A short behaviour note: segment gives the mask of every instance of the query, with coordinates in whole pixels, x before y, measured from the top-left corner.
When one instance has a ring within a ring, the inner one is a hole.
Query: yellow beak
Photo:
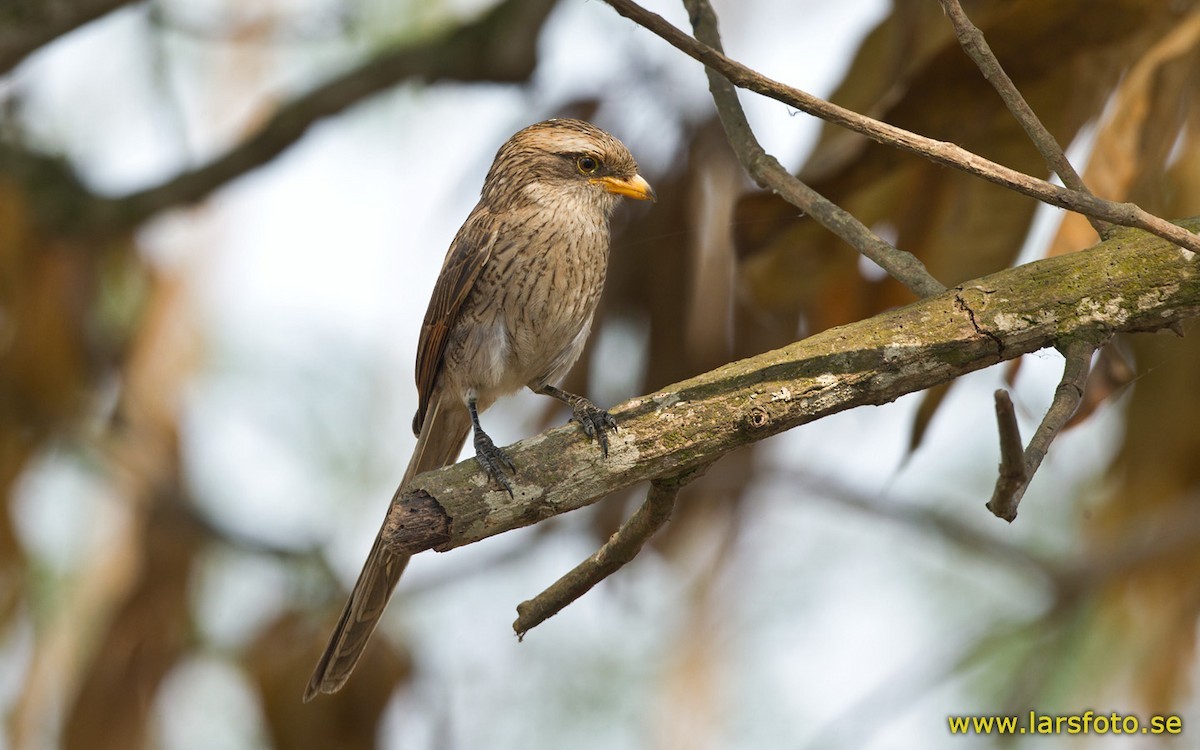
[[[634,174],[631,178],[626,179],[610,176],[599,177],[591,179],[590,182],[601,185],[608,192],[640,200],[656,201],[656,194],[648,182],[638,174]]]

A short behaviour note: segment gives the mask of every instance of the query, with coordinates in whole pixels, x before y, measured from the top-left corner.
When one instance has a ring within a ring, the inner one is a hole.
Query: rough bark
[[[573,423],[538,435],[506,449],[518,467],[512,498],[489,484],[473,460],[421,475],[394,497],[388,516],[387,542],[408,555],[430,548],[445,551],[588,505],[615,490],[645,480],[675,475],[713,460],[739,447],[856,406],[884,403],[1021,355],[1081,338],[1097,343],[1116,333],[1180,329],[1181,322],[1200,315],[1200,267],[1195,255],[1139,230],[1122,230],[1103,243],[1078,253],[1041,260],[963,284],[946,292],[853,324],[830,329],[783,348],[738,361],[627,402],[611,410],[621,429],[611,437],[607,460]],[[1200,227],[1200,218],[1181,223],[1193,232]]]

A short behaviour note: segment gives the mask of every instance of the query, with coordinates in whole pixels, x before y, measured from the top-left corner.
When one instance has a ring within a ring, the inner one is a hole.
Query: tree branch
[[[0,76],[7,74],[30,54],[57,38],[124,5],[130,4],[130,0],[5,0],[4,4],[0,5]]]
[[[1026,466],[1023,443],[1013,403],[1007,390],[999,389],[994,392],[995,407],[1000,443],[1000,463],[997,481],[990,504],[997,502],[996,497],[1011,497],[1023,492],[1029,481]]]
[[[830,329],[784,348],[739,361],[628,402],[611,411],[622,427],[612,438],[606,460],[573,424],[546,432],[505,449],[520,470],[513,480],[514,498],[490,485],[473,460],[418,476],[394,497],[384,532],[385,542],[399,554],[451,549],[590,504],[613,491],[647,479],[672,476],[709,462],[736,448],[856,406],[883,403],[1027,353],[1075,339],[1092,340],[1116,332],[1154,331],[1200,315],[1200,270],[1185,251],[1140,232],[1121,229],[1111,239],[1085,251],[1042,260],[966,283],[946,293],[848,325]],[[1200,227],[1200,218],[1183,223],[1189,231]]]
[[[823,196],[786,170],[775,157],[765,152],[753,133],[738,99],[734,85],[714,70],[706,67],[711,94],[728,139],[742,165],[760,187],[771,190],[801,210],[886,271],[920,298],[945,292],[945,286],[934,278],[917,257],[886,242],[848,212]],[[722,50],[715,13],[707,0],[683,0],[697,38],[717,50]]]
[[[708,463],[672,478],[653,480],[644,503],[609,539],[600,549],[534,598],[523,602],[517,606],[518,617],[512,627],[521,640],[529,630],[545,621],[582,596],[597,584],[632,560],[640,551],[645,542],[659,530],[670,518],[680,489],[707,471]]]
[[[1092,357],[1098,346],[1085,337],[1071,340],[1063,349],[1065,359],[1064,372],[1049,409],[1024,451],[1020,451],[1020,440],[1011,403],[1008,399],[1008,414],[1001,415],[1000,395],[1004,391],[997,391],[997,412],[1000,423],[1002,454],[1001,471],[992,498],[985,506],[996,516],[1010,522],[1015,520],[1019,504],[1029,484],[1048,452],[1050,444],[1066,425],[1077,409],[1083,397]],[[1015,435],[1016,449],[1012,444]]]
[[[510,82],[526,81],[536,66],[536,43],[539,29],[556,0],[507,0],[477,20],[453,29],[439,38],[388,52],[326,83],[280,108],[255,135],[206,165],[181,174],[164,183],[115,200],[95,196],[73,178],[65,178],[60,161],[0,145],[0,172],[13,174],[27,183],[40,184],[51,181],[55,190],[43,192],[46,198],[35,205],[43,222],[59,231],[115,233],[132,227],[164,209],[197,202],[235,178],[271,161],[303,136],[312,125],[398,83],[408,79]]]
[[[699,42],[673,26],[660,16],[642,8],[630,0],[603,0],[621,15],[644,27],[684,53],[718,72],[732,83],[863,135],[879,143],[918,155],[936,163],[968,173],[1049,204],[1124,226],[1140,228],[1195,253],[1200,253],[1200,237],[1149,213],[1134,204],[1113,202],[1037,179],[983,158],[951,143],[934,140],[848,110],[766,77]]]
[[[1057,174],[1067,188],[1083,193],[1091,193],[1064,153],[1057,141],[1033,111],[998,61],[980,29],[973,24],[962,8],[959,0],[940,0],[942,6],[951,22],[963,50],[974,61],[986,80],[992,85],[1013,115],[1042,155],[1051,171]],[[1109,228],[1106,223],[1088,215],[1089,221],[1099,237],[1104,238]]]

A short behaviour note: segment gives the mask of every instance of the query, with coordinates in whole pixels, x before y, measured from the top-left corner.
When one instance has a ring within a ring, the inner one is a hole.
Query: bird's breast
[[[447,373],[462,383],[462,387],[494,398],[511,393],[529,384],[555,382],[574,364],[582,350],[604,285],[608,258],[607,216],[594,221],[580,221],[578,216],[548,214],[536,221],[518,224],[499,234],[489,260],[464,307],[464,327],[453,335],[446,359]]]
[[[579,334],[589,326],[604,285],[608,258],[608,232],[573,227],[573,231],[550,232],[524,248],[515,246],[498,259],[497,269],[504,272],[500,284],[505,290],[502,306],[504,318],[512,340],[512,354],[516,365],[522,369],[541,369],[574,345]]]

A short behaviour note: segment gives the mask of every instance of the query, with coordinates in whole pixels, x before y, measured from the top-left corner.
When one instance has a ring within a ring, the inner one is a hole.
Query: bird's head
[[[639,175],[636,161],[624,145],[608,133],[584,121],[572,119],[551,119],[528,127],[515,134],[499,150],[484,185],[482,198],[484,203],[497,210],[526,202],[571,201],[589,203],[607,212],[613,208],[620,196],[655,201],[654,191],[646,180]]]

